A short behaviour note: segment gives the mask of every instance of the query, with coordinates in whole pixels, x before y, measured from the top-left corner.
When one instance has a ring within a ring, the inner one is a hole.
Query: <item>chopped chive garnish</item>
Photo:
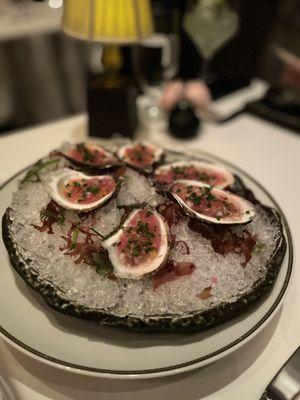
[[[77,244],[77,242],[79,231],[79,226],[77,225],[72,233],[71,238],[71,243],[70,247],[71,249],[75,249]]]

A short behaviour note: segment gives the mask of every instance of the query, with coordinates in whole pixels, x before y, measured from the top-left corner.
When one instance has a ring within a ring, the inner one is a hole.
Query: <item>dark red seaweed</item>
[[[40,214],[42,224],[41,226],[33,225],[32,224],[33,227],[41,232],[46,232],[49,234],[53,234],[53,224],[56,223],[63,224],[64,222],[64,214],[65,210],[54,201],[52,199],[47,206],[43,209],[42,210]]]
[[[70,228],[67,233],[67,237],[61,236],[66,241],[66,245],[60,248],[64,253],[73,257],[76,265],[82,262],[86,263],[90,265],[94,265],[93,253],[97,253],[102,250],[101,241],[97,235],[89,232],[86,229],[82,228],[76,224],[72,224]],[[78,232],[84,233],[84,240],[80,242],[77,240]]]
[[[233,252],[239,254],[243,254],[246,260],[240,264],[245,267],[250,260],[252,255],[252,251],[256,243],[256,239],[248,230],[244,229],[241,236],[239,236],[232,231],[230,227],[224,226],[209,225],[193,219],[191,219],[189,223],[189,228],[195,232],[201,234],[205,238],[211,241],[212,246],[214,251],[225,256],[228,253]]]
[[[191,275],[195,269],[195,265],[191,262],[177,262],[169,260],[165,266],[158,273],[153,276],[152,281],[153,289],[155,290],[162,285],[168,282],[178,279],[183,276]]]
[[[170,227],[173,225],[177,224],[183,217],[182,211],[180,206],[177,204],[172,202],[168,202],[160,205],[157,207],[157,211],[164,217]]]

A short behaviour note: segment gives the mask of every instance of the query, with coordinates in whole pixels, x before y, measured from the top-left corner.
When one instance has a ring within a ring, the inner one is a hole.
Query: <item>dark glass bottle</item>
[[[171,134],[177,138],[182,139],[186,139],[195,137],[199,132],[200,124],[200,120],[197,116],[194,109],[186,99],[181,99],[177,104],[171,111],[169,117],[169,130]]]
[[[87,93],[87,105],[89,120],[89,132],[90,136],[105,138],[109,138],[117,134],[126,137],[133,137],[137,124],[136,99],[138,90],[134,80],[130,74],[125,74],[123,66],[123,59],[121,49],[117,46],[104,46],[102,59],[103,73],[93,76],[89,78]]]

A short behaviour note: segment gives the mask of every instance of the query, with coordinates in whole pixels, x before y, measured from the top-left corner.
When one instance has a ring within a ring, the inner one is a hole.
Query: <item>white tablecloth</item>
[[[299,249],[300,225],[299,200],[300,194],[299,184],[300,164],[300,139],[297,135],[271,124],[247,115],[243,115],[228,123],[220,126],[207,125],[196,139],[186,142],[187,146],[211,152],[228,160],[245,170],[263,184],[266,189],[272,193],[282,208],[289,222],[294,241],[296,257],[294,274],[291,285],[283,306],[266,328],[250,342],[232,354],[200,370],[163,379],[136,381],[121,381],[87,377],[59,370],[32,359],[11,347],[0,340],[0,370],[12,387],[19,399],[26,400],[97,400],[148,400],[157,399],[188,400],[209,399],[234,400],[238,399],[249,400],[258,399],[265,386],[283,363],[299,345],[300,341],[300,282],[300,273],[297,263],[297,253]],[[19,170],[42,156],[65,140],[84,140],[85,116],[79,116],[14,134],[0,137],[0,181],[4,180]],[[148,138],[162,144],[170,144],[174,143],[167,134],[154,127],[148,133]]]

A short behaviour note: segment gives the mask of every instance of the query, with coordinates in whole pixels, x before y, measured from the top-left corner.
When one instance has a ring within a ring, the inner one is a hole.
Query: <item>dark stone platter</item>
[[[232,189],[233,192],[262,207],[268,220],[274,225],[278,227],[281,233],[275,244],[274,249],[265,266],[267,271],[263,278],[255,282],[249,291],[238,297],[236,301],[228,303],[222,303],[217,306],[204,311],[198,311],[182,314],[162,315],[146,315],[142,317],[133,315],[121,317],[105,309],[94,309],[66,299],[61,290],[50,282],[42,279],[38,272],[31,265],[31,260],[25,258],[15,240],[11,231],[12,219],[12,209],[8,207],[2,219],[3,239],[12,265],[19,275],[25,280],[27,284],[41,295],[50,307],[61,313],[103,324],[122,326],[130,329],[144,331],[164,331],[185,332],[202,330],[216,325],[239,315],[264,298],[273,287],[283,261],[287,246],[280,215],[275,209],[263,205],[255,198],[253,194],[244,184],[240,178],[236,176],[235,184]]]

